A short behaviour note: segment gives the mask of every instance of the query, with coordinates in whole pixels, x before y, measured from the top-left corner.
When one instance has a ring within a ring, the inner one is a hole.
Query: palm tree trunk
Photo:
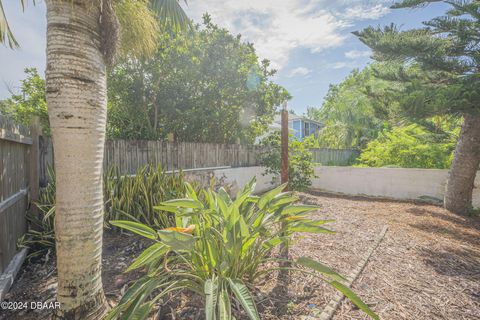
[[[472,208],[472,194],[476,175],[480,162],[480,115],[469,114],[465,114],[461,132],[456,147],[454,160],[451,167],[448,179],[444,202],[445,208],[457,214],[467,214]]]
[[[107,309],[101,278],[103,215],[102,170],[106,119],[106,77],[105,64],[100,48],[99,6],[96,1],[84,0],[67,1],[63,0],[47,0],[47,48],[46,95],[55,155],[56,185],[56,211],[55,224],[58,278],[57,300],[62,306],[56,317],[63,319],[101,319]]]

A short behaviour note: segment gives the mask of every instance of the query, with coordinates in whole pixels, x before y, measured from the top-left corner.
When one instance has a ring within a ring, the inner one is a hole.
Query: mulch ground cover
[[[322,208],[312,215],[315,219],[332,219],[336,221],[326,225],[337,234],[297,234],[289,251],[290,257],[308,256],[331,266],[344,275],[349,275],[372,245],[384,226],[388,226],[388,231],[361,274],[353,283],[352,288],[382,319],[480,319],[480,217],[460,217],[434,205],[350,197],[343,197],[317,193],[299,194],[303,203],[318,204]],[[271,272],[258,286],[255,295],[263,319],[302,319],[306,316],[314,316],[325,307],[336,292],[316,276],[297,273],[289,274],[287,283],[279,279],[277,272]],[[105,292],[110,303],[115,304],[131,282],[138,277],[139,273],[122,273],[127,265],[148,245],[147,241],[131,235],[106,232],[104,242],[103,275]],[[7,301],[55,301],[56,275],[54,258],[49,257],[24,265],[15,283],[7,297]],[[155,319],[202,319],[201,300],[189,294],[181,293],[171,297],[155,315]],[[33,319],[38,320],[51,318],[51,310],[28,310],[12,312],[0,310],[0,320]],[[348,301],[344,300],[332,319],[369,319]]]

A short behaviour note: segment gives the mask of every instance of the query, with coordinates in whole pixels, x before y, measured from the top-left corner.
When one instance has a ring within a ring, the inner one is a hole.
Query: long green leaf
[[[188,251],[192,249],[195,242],[195,238],[192,235],[180,232],[169,230],[159,230],[158,233],[160,238],[163,243],[171,248],[176,251]]]
[[[161,203],[162,206],[178,207],[182,208],[197,209],[204,209],[203,204],[199,201],[194,199],[184,198],[182,199],[175,199],[167,201]]]
[[[219,320],[230,320],[232,319],[231,308],[231,304],[228,292],[225,288],[222,288],[219,295],[218,312],[219,310]]]
[[[153,305],[151,302],[147,302],[137,307],[131,316],[128,320],[146,320],[149,315],[152,309]]]
[[[258,202],[258,206],[260,209],[264,209],[268,202],[270,202],[275,196],[279,194],[285,189],[286,185],[287,184],[283,184],[267,192],[261,196]]]
[[[296,263],[305,267],[312,269],[325,275],[331,278],[332,279],[339,281],[346,281],[346,279],[335,271],[329,267],[319,262],[307,257],[301,257],[296,260]]]
[[[215,320],[216,318],[215,313],[218,297],[218,280],[217,282],[215,278],[211,279],[208,279],[205,281],[204,290],[205,295],[206,299],[205,308],[205,312],[206,320]]]
[[[127,269],[126,272],[136,269],[149,263],[153,261],[154,260],[158,259],[166,253],[170,249],[161,243],[156,243],[144,250]]]
[[[342,293],[353,303],[360,309],[363,311],[373,319],[378,320],[380,319],[378,315],[373,312],[352,290],[346,286],[336,281],[333,281],[329,283]]]
[[[282,210],[281,214],[284,215],[291,215],[302,214],[318,210],[321,207],[310,205],[292,205],[284,208]]]
[[[307,222],[299,221],[301,222],[298,222],[294,225],[289,227],[290,232],[299,232],[318,233],[325,233],[334,234],[335,232],[322,227],[320,227],[314,224],[310,224]]]
[[[157,239],[157,233],[151,228],[144,224],[139,223],[130,221],[112,220],[114,221],[110,221],[110,224],[130,231],[145,237],[153,240]]]
[[[235,296],[239,301],[247,314],[251,320],[261,320],[257,310],[255,302],[248,289],[243,282],[239,280],[234,280],[227,277],[231,289]]]

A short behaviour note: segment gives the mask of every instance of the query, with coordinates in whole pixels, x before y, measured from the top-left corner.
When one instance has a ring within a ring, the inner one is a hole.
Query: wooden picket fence
[[[37,119],[29,129],[16,124],[9,119],[0,115],[0,275],[8,268],[11,261],[19,252],[17,248],[17,240],[23,235],[26,230],[26,219],[25,215],[29,203],[29,199],[36,199],[39,187],[38,181],[38,141],[39,123]],[[1,278],[0,281],[0,290],[5,282],[10,280]],[[30,183],[33,181],[37,181],[37,183]]]
[[[260,164],[259,155],[262,149],[260,147],[251,145],[229,144],[195,143],[181,142],[175,143],[159,141],[133,140],[107,140],[105,145],[104,164],[104,169],[116,164],[122,174],[135,174],[138,168],[147,165],[156,166],[160,165],[166,170],[170,171],[172,170],[206,168],[229,166],[232,167],[238,167],[255,166]],[[45,181],[48,179],[47,172],[47,167],[53,165],[53,150],[51,139],[47,138],[40,138],[40,181]]]
[[[314,149],[310,149],[312,153],[313,157],[313,162],[321,164],[327,166],[333,165],[334,166],[342,166],[351,165],[356,158],[360,155],[360,151],[353,149],[339,149],[319,148]]]

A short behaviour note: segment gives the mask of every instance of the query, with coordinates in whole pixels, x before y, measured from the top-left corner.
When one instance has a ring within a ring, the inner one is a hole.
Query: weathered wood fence
[[[125,140],[107,140],[105,145],[104,168],[114,165],[119,167],[121,173],[130,174],[135,174],[137,169],[142,166],[149,165],[155,166],[160,165],[166,170],[171,170],[204,168],[225,166],[238,167],[254,166],[259,165],[259,155],[261,148],[257,146],[232,144],[190,143],[184,142],[174,143],[159,141]],[[47,166],[53,164],[53,149],[50,139],[40,139],[41,181],[47,178]]]
[[[18,252],[17,247],[17,240],[23,235],[26,230],[26,211],[30,199],[35,199],[38,194],[38,150],[37,146],[38,142],[38,134],[39,128],[38,121],[35,121],[30,129],[16,124],[10,120],[0,115],[0,275],[6,270],[10,262]],[[37,183],[30,183],[36,179]]]
[[[313,160],[315,163],[319,163],[326,166],[330,165],[334,165],[341,166],[351,165],[354,160],[360,155],[359,151],[355,149],[337,149],[321,148],[311,149],[311,151],[313,156]]]
[[[236,167],[261,166],[260,155],[263,150],[262,147],[251,145],[229,144],[197,143],[180,142],[176,143],[158,141],[136,140],[107,140],[105,145],[104,168],[114,165],[118,166],[122,174],[135,174],[138,168],[146,165],[161,166],[166,170],[193,169],[227,166]],[[320,148],[318,149],[311,149],[314,161],[323,165],[348,165],[359,156],[359,151],[354,149],[336,149]],[[42,186],[48,179],[48,166],[53,166],[53,149],[51,139],[40,136],[39,145],[39,165],[40,179]]]

